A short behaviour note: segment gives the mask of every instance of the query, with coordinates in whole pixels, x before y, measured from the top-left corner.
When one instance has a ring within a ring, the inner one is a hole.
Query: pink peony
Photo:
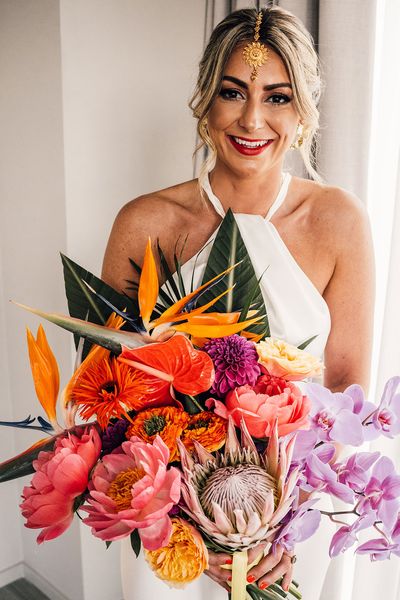
[[[239,426],[242,419],[244,420],[251,436],[258,438],[270,437],[276,418],[278,422],[278,436],[281,437],[300,429],[309,429],[309,421],[308,417],[311,407],[311,403],[307,396],[304,396],[296,385],[290,382],[284,382],[284,388],[280,385],[283,380],[276,378],[270,382],[267,376],[262,376],[254,389],[248,385],[239,387],[227,394],[224,402],[212,399],[207,401],[208,408],[215,407],[215,413],[224,418],[232,417],[236,426]],[[271,395],[264,393],[256,393],[274,389],[275,393]]]
[[[172,532],[172,525],[168,512],[180,499],[180,472],[174,467],[167,469],[169,458],[169,449],[158,435],[152,444],[144,442],[136,436],[121,445],[121,452],[115,452],[104,456],[93,471],[88,503],[81,508],[89,514],[83,521],[92,528],[93,535],[107,541],[117,540],[130,534],[134,529],[138,529],[144,548],[151,551],[167,545]]]
[[[23,501],[20,506],[22,514],[27,520],[26,527],[31,528],[43,528],[37,539],[38,544],[53,539],[61,535],[70,525],[73,519],[75,498],[83,493],[87,488],[89,474],[100,454],[101,448],[101,442],[97,429],[87,427],[83,430],[76,429],[75,433],[57,440],[52,452],[39,452],[37,460],[33,461],[33,466],[36,472],[33,477],[30,486],[23,487]]]

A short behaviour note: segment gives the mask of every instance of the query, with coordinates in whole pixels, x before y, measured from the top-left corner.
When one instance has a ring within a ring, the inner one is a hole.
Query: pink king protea
[[[182,443],[179,443],[183,471],[182,496],[186,504],[183,510],[195,521],[208,537],[227,549],[233,551],[245,549],[264,541],[271,541],[282,519],[286,515],[295,499],[292,493],[300,473],[296,468],[288,475],[295,438],[279,443],[276,425],[265,454],[260,456],[243,420],[241,424],[241,445],[237,437],[231,417],[224,453],[213,456],[197,443],[195,456],[190,456]]]

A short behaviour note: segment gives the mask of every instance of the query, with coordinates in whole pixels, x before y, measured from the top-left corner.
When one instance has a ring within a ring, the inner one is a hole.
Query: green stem
[[[204,410],[204,409],[195,398],[196,397],[190,396],[192,395],[187,395],[195,405],[200,411],[201,412],[205,411]]]

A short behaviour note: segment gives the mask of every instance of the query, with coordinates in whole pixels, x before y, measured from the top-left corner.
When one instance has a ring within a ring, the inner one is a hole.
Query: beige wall
[[[136,0],[0,0],[0,94],[1,166],[0,250],[2,294],[0,298],[0,374],[2,382],[0,420],[40,414],[30,376],[25,341],[25,324],[36,330],[39,321],[7,302],[9,298],[48,310],[65,311],[61,266],[58,253],[59,249],[98,274],[111,224],[120,207],[133,197],[192,177],[192,154],[195,137],[194,122],[186,106],[203,43],[205,0],[159,0],[149,3]],[[106,551],[103,543],[91,537],[88,529],[76,523],[62,538],[37,547],[36,532],[24,528],[17,507],[24,482],[20,480],[1,486],[0,537],[0,586],[24,573],[54,600],[121,600],[118,543]],[[64,383],[73,368],[70,335],[50,325],[44,325],[61,367]],[[0,461],[32,444],[40,433],[3,431],[0,437]]]

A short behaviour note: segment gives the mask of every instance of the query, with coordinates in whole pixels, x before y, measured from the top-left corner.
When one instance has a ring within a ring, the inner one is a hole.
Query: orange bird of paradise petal
[[[239,263],[231,266],[198,288],[175,303],[163,312],[160,317],[150,324],[151,328],[162,322],[162,323],[174,321],[174,319],[182,314],[181,312],[192,299],[194,298],[203,290],[210,287],[212,283],[220,279],[225,275],[232,271]],[[213,304],[230,290],[226,290],[217,298],[212,300],[210,304],[204,305],[206,308],[200,307],[194,309],[197,314]],[[184,314],[191,314],[189,311]]]
[[[59,425],[56,418],[56,406],[59,389],[59,372],[57,362],[47,340],[43,327],[40,325],[38,329],[37,338],[36,340],[31,332],[27,327],[27,340],[30,363],[36,394],[49,420],[57,432],[62,429]]]
[[[156,263],[151,248],[151,241],[149,237],[146,247],[142,270],[139,282],[138,293],[138,300],[140,312],[140,315],[146,328],[147,329],[155,306],[158,298],[159,286]]]
[[[188,319],[186,323],[175,325],[174,328],[177,332],[185,333],[193,336],[197,338],[205,337],[210,338],[223,337],[235,334],[240,332],[246,328],[260,321],[262,317],[258,317],[244,321],[238,322],[226,322],[219,316],[230,316],[230,314],[226,315],[222,313],[208,313],[204,315],[197,315],[192,318],[188,314]]]
[[[171,383],[176,390],[184,394],[195,395],[208,390],[212,385],[214,378],[214,368],[212,360],[205,352],[195,349],[192,344],[185,336],[175,335],[165,342],[156,343],[133,350],[124,349],[123,353],[118,358],[124,362],[144,371],[157,376]]]

